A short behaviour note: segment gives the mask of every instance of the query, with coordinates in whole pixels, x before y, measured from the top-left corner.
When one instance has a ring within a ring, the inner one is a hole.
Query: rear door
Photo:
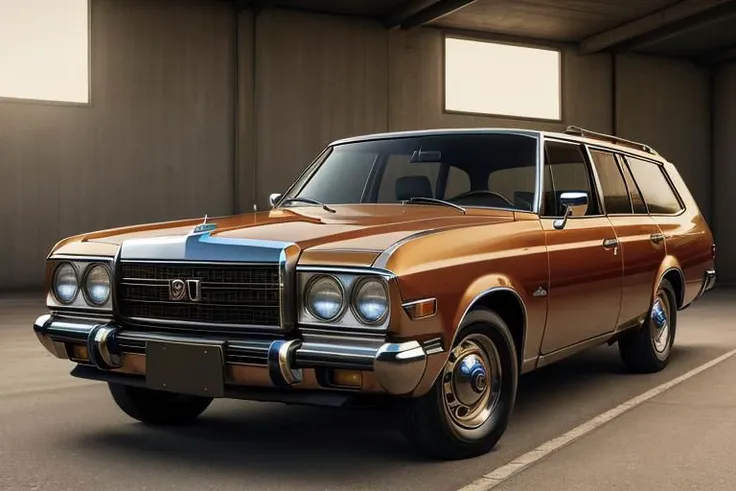
[[[623,156],[604,149],[589,147],[589,151],[595,172],[603,194],[604,209],[615,230],[618,239],[623,261],[623,283],[621,309],[616,327],[628,327],[642,320],[649,310],[653,287],[658,269],[665,256],[665,246],[664,237],[654,219],[650,216],[640,191]]]

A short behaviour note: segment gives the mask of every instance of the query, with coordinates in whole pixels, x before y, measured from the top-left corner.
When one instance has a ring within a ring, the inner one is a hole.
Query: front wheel
[[[154,425],[179,425],[191,422],[199,416],[211,403],[213,399],[195,396],[183,395],[119,384],[109,383],[109,389],[114,400],[122,411],[132,418],[142,422]]]
[[[476,309],[469,313],[460,328],[460,332],[446,364],[431,390],[423,396],[408,401],[405,416],[404,432],[409,441],[425,454],[437,458],[447,460],[468,458],[486,453],[494,447],[505,431],[515,402],[518,374],[518,364],[513,339],[503,319],[495,313],[486,309]]]
[[[675,337],[677,318],[677,307],[675,294],[672,285],[666,280],[662,280],[653,302],[648,316],[641,328],[637,331],[619,340],[619,351],[624,363],[629,370],[636,373],[651,373],[660,371],[665,368],[668,362]]]

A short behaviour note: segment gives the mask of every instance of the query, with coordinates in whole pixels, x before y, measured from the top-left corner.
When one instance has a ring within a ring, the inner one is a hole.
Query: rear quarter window
[[[662,166],[655,163],[633,157],[627,156],[626,159],[632,174],[641,192],[642,196],[648,207],[650,214],[676,214],[682,211],[683,207]]]

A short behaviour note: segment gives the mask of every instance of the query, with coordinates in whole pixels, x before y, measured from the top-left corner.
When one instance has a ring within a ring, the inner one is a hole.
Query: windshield
[[[308,171],[303,174],[284,198],[305,198],[327,204],[394,203],[404,202],[416,198],[431,198],[444,200],[465,207],[489,207],[528,211],[533,211],[536,187],[537,140],[533,137],[520,134],[486,133],[482,134],[461,134],[408,137],[340,144],[328,150]],[[299,202],[291,202],[286,206],[299,206]]]

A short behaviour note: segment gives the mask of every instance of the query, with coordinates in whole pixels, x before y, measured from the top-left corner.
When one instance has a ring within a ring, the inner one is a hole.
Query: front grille
[[[183,264],[124,263],[120,265],[117,297],[119,313],[123,318],[142,320],[167,321],[182,321],[195,323],[249,326],[278,327],[280,322],[279,291],[279,265]],[[172,300],[170,296],[170,282],[178,279],[184,281],[195,280],[199,281],[199,298],[193,300],[186,294],[182,300]]]

